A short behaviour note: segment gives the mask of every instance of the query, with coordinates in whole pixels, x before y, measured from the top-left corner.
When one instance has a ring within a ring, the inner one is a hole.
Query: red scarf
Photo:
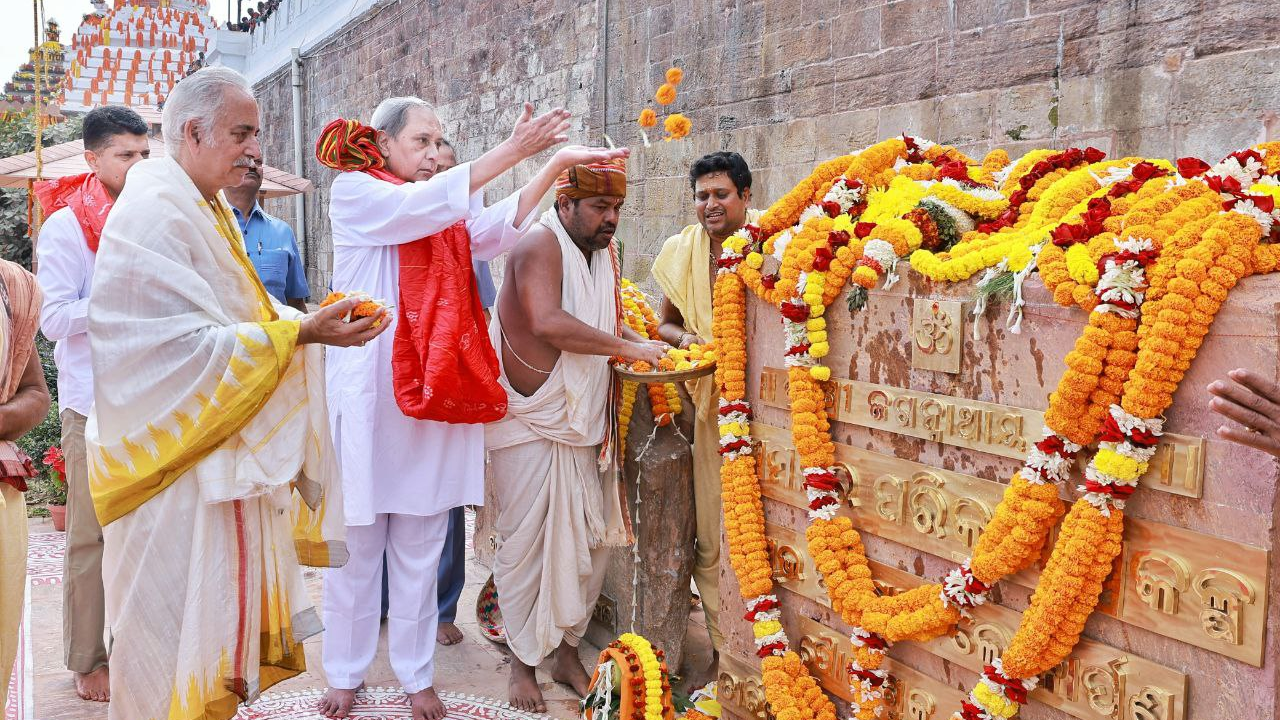
[[[491,344],[471,262],[470,236],[461,221],[443,231],[399,246],[399,288],[392,360],[393,384],[398,406],[408,417],[460,424],[494,422],[507,413],[507,397],[497,380],[500,371],[496,354]],[[373,177],[398,185],[406,182],[382,168],[385,164],[373,141],[375,131],[354,121],[334,120],[322,132],[316,146],[317,156],[324,165],[344,171],[363,171]]]
[[[95,173],[85,173],[36,183],[34,190],[46,218],[63,207],[70,207],[84,234],[87,245],[92,252],[97,253],[103,228],[114,201]]]

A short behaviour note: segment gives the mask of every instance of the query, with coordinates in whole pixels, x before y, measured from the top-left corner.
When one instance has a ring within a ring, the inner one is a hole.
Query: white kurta
[[[379,512],[431,516],[461,505],[483,505],[484,429],[480,424],[449,424],[406,417],[396,404],[392,381],[391,360],[395,327],[390,328],[364,348],[328,349],[327,374],[331,426],[342,469],[347,525],[371,525]],[[520,196],[516,193],[486,209],[480,193],[468,195],[470,164],[462,164],[428,181],[396,185],[360,172],[343,173],[332,184],[329,213],[334,247],[332,290],[345,292],[363,291],[393,304],[398,301],[398,246],[441,231],[461,220],[466,220],[474,260],[490,260],[512,247],[535,219],[533,211],[518,228],[514,224]]]
[[[93,402],[93,382],[88,333],[88,302],[96,256],[87,244],[84,233],[72,209],[62,207],[42,223],[36,249],[38,264],[37,278],[45,298],[41,313],[41,329],[46,337],[56,343],[54,356],[58,369],[57,385],[59,410],[70,409],[87,417]]]

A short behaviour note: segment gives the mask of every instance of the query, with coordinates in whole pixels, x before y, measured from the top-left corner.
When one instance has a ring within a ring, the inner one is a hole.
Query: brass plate
[[[886,701],[890,712],[889,717],[904,720],[942,720],[968,696],[966,692],[947,685],[889,657],[884,666],[891,676],[886,691]],[[733,717],[745,720],[765,720],[774,716],[756,704],[764,696],[759,672],[746,661],[727,653],[721,655],[718,692],[723,695],[729,687],[729,696],[718,698],[722,706]],[[811,657],[804,657],[826,642],[836,642],[836,637],[815,636],[809,639],[809,650],[803,647],[798,650],[822,686],[831,694],[847,701],[850,695],[847,677],[843,682],[836,676],[816,671]]]
[[[931,370],[954,374],[960,371],[964,336],[962,332],[963,322],[962,304],[957,301],[936,300],[916,298],[913,306],[911,348],[911,363],[913,368]]]
[[[1260,667],[1265,639],[1269,553],[1263,549],[1148,520],[1127,517],[1121,563],[1124,573],[1112,577],[1097,611],[1140,627]],[[967,558],[1004,492],[1002,484],[836,443],[837,466],[843,479],[840,514],[850,517],[858,529],[959,563]],[[763,496],[802,510],[808,505],[788,430],[753,421],[751,430],[759,445],[755,453]],[[1011,582],[1034,589],[1040,568],[1032,567],[1009,578]],[[805,577],[783,582],[808,587],[818,580]]]
[[[774,717],[769,713],[759,669],[747,661],[727,652],[721,654],[717,682],[717,700],[727,714],[742,720],[767,720]]]
[[[1041,437],[1044,414],[1039,411],[834,377],[828,385],[827,410],[832,420],[924,439],[1019,460],[1023,460],[1030,445]],[[1204,438],[1169,433],[1163,436],[1159,447],[1142,482],[1143,487],[1199,499],[1203,494]],[[789,408],[786,370],[765,367],[760,378],[760,403],[785,410]]]
[[[1178,720],[1185,716],[1187,681],[1185,674],[1099,642],[1082,639],[1070,655],[1030,697],[1083,720],[1120,718]],[[961,623],[954,635],[919,644],[927,651],[976,673],[1003,653],[1021,620],[1021,613],[998,605],[987,604],[974,608],[972,620]],[[841,677],[853,652],[844,634],[797,614],[791,632],[793,645],[828,689],[841,698],[850,699],[847,677]],[[765,525],[772,558],[778,548],[791,548],[798,571],[809,574],[816,571],[804,545],[804,538],[796,532],[773,525]],[[925,584],[922,578],[872,560],[871,565],[878,586],[888,595]],[[777,578],[782,586],[829,606],[825,591],[810,595],[813,585],[786,584]],[[958,707],[958,698],[949,708],[939,709],[945,713]],[[896,700],[901,704],[907,699],[900,695]]]

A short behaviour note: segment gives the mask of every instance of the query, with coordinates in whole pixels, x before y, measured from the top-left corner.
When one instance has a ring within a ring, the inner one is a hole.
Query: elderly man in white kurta
[[[376,652],[380,617],[380,580],[385,549],[389,578],[388,647],[391,666],[409,696],[415,720],[440,720],[446,713],[434,690],[433,655],[437,630],[436,577],[451,507],[483,504],[484,426],[408,418],[397,404],[392,374],[393,332],[386,332],[362,352],[332,351],[327,365],[331,423],[343,473],[350,562],[326,575],[323,664],[331,688],[319,704],[328,717],[346,717]],[[441,125],[430,105],[417,98],[391,98],[375,109],[371,124],[377,131],[377,146],[362,149],[379,156],[379,178],[367,172],[344,172],[332,184],[330,210],[334,247],[333,290],[364,293],[393,302],[398,297],[402,270],[398,248],[465,222],[473,258],[487,261],[512,247],[533,221],[535,208],[560,171],[572,165],[616,156],[616,151],[575,147],[562,148],[523,190],[485,209],[480,191],[490,181],[531,156],[565,140],[568,113],[558,109],[534,119],[527,104],[510,138],[478,159],[436,175],[436,154],[443,141]]]

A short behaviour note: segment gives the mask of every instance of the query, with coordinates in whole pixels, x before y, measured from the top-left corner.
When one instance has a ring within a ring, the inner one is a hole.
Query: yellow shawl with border
[[[681,313],[686,330],[698,335],[709,343],[712,339],[712,278],[710,274],[710,237],[701,224],[692,224],[666,240],[652,267],[652,275],[664,294]],[[705,376],[689,384],[688,389],[698,409],[698,417],[705,417],[708,412],[716,412],[714,377]],[[746,222],[755,223],[763,213],[755,209],[748,209]]]

